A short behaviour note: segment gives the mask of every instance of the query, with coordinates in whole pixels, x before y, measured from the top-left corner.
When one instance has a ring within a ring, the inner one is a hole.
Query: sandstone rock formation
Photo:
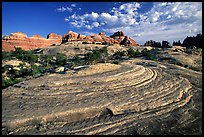
[[[78,35],[77,39],[81,40],[85,38],[86,36],[82,34],[78,34]]]
[[[130,46],[139,46],[134,40],[127,36],[123,37],[125,38],[120,42],[121,45]]]
[[[62,43],[74,41],[78,41],[87,42],[91,43],[96,42],[108,44],[118,44],[128,46],[138,46],[138,44],[131,38],[127,36],[121,31],[119,31],[110,36],[106,36],[105,32],[100,32],[99,34],[95,34],[88,36],[82,35],[84,34],[79,34],[75,32],[71,31],[70,31],[62,37],[61,35],[58,35],[54,33],[51,33],[47,35],[47,38],[43,38],[43,37],[37,34],[29,38],[27,35],[21,32],[18,32],[12,33],[8,36],[4,36],[2,42],[2,50],[5,51],[11,51],[16,49],[13,47],[20,47],[25,50],[30,50],[38,48],[43,48],[48,47],[53,45],[57,45]]]
[[[153,134],[179,134],[183,133],[188,134],[202,134],[202,125],[201,121],[202,117],[202,96],[202,73],[198,73],[187,69],[184,71],[181,67],[160,62],[156,62],[140,59],[137,59],[124,62],[118,65],[109,63],[93,65],[76,73],[68,73],[63,75],[59,74],[46,75],[41,77],[24,81],[8,88],[2,90],[2,133],[11,135],[22,134],[68,134],[75,135],[79,134],[92,135],[100,134],[104,135],[117,134],[121,135],[132,134],[138,134],[142,135]],[[197,101],[201,104],[193,103]],[[156,64],[153,68],[152,63]],[[160,65],[166,66],[161,67]]]
[[[38,35],[33,35],[31,38],[27,37],[27,35],[21,32],[14,32],[16,33],[12,33],[8,36],[4,36],[2,40],[2,50],[5,51],[11,51],[16,49],[13,47],[20,47],[25,50],[30,50],[38,48],[48,47],[54,44],[61,44],[62,38],[62,36],[52,33],[49,34],[46,39],[41,36],[37,34]]]
[[[114,44],[119,44],[127,46],[138,46],[138,44],[131,38],[127,36],[125,36],[124,32],[120,31],[117,32],[110,36],[111,37],[106,36],[105,32],[101,32],[97,35],[98,34],[93,34],[89,36],[84,36],[86,35],[79,34],[75,32],[69,31],[67,35],[66,33],[63,38],[63,44],[64,42],[77,41],[81,41],[88,42],[90,43],[95,42]]]
[[[69,31],[67,35],[66,33],[63,37],[63,42],[66,42],[73,41],[77,40],[79,34],[75,32],[71,31]]]
[[[116,31],[113,35],[109,36],[120,43],[120,45],[131,46],[139,46],[139,44],[138,44],[131,38],[127,36],[125,36],[124,32],[120,31],[117,32]]]

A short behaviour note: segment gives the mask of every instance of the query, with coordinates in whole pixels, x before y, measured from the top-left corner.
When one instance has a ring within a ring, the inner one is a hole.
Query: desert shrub
[[[134,57],[134,55],[135,51],[131,48],[130,48],[127,50],[128,54],[129,57]]]
[[[101,53],[104,53],[107,57],[108,55],[108,51],[107,47],[102,47],[104,48],[100,49]]]
[[[145,49],[144,49],[141,51],[142,55],[146,56],[147,55],[149,54],[149,49],[148,51],[146,47]]]
[[[119,61],[117,60],[113,60],[113,62],[111,63],[115,64],[119,64]]]
[[[31,71],[30,75],[32,76],[38,74],[42,74],[46,72],[46,68],[45,68],[42,66],[31,65]]]
[[[83,41],[82,44],[89,44],[89,42],[87,42]]]
[[[101,45],[103,43],[97,42],[95,44]]]
[[[15,78],[24,77],[31,75],[31,69],[27,68],[20,68],[20,70],[15,72],[13,75]]]
[[[100,53],[99,50],[93,50],[92,53],[90,52],[86,54],[85,55],[85,59],[86,63],[94,63],[95,62],[96,63],[100,57]]]
[[[85,58],[84,58],[86,63],[93,63],[102,62],[106,62],[107,60],[108,55],[108,51],[107,47],[103,47],[102,49],[98,49],[94,50],[93,51],[86,54],[85,53]]]
[[[2,60],[8,60],[12,59],[12,52],[8,52],[2,51]]]
[[[141,53],[142,55],[146,57],[146,59],[152,60],[155,61],[157,60],[157,57],[149,50],[147,50],[146,48],[142,50]]]
[[[57,53],[56,56],[56,63],[55,64],[59,66],[62,66],[66,64],[67,60],[67,58],[65,54],[61,53]]]
[[[15,78],[11,78],[7,79],[2,78],[2,88],[5,88],[15,84],[21,82],[21,80]]]
[[[158,59],[150,53],[148,54],[147,54],[146,58],[147,56],[147,59],[155,61]]]
[[[75,66],[84,65],[84,60],[83,60],[78,56],[76,56],[72,59],[71,66]]]
[[[53,63],[53,55],[47,54],[49,55],[42,55],[40,56],[41,64],[45,67],[51,66]]]
[[[12,53],[15,55],[20,55],[25,53],[25,51],[20,47],[15,47],[15,51]]]
[[[108,51],[107,47],[103,47],[102,49],[99,49],[100,53],[100,60],[99,61],[103,63],[106,63],[108,59]]]
[[[126,52],[124,51],[119,51],[115,52],[112,56],[113,56],[113,59],[121,59],[122,56],[126,56]]]
[[[14,56],[18,59],[22,61],[25,61],[32,64],[33,63],[37,62],[38,60],[38,56],[33,53],[35,52],[31,51],[25,51],[20,48],[21,47],[16,47],[14,52],[11,54]]]
[[[31,64],[36,63],[38,60],[38,56],[33,53],[32,51],[28,51],[25,55],[23,60],[29,62]]]
[[[130,48],[126,51],[128,52],[128,56],[131,57],[136,57],[141,54],[137,49],[136,51],[131,48]]]
[[[15,71],[13,70],[13,66],[12,65],[5,65],[2,67],[2,73],[6,72],[11,73],[11,74],[15,72],[12,72],[12,71]],[[10,72],[11,71],[11,72]]]

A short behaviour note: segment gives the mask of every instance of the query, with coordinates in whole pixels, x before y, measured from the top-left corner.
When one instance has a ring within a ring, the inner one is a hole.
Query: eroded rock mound
[[[75,32],[71,31],[69,31],[67,35],[66,33],[63,37],[63,42],[66,42],[73,41],[77,40],[79,34]]]
[[[131,46],[139,46],[134,40],[127,36],[123,37],[125,38],[120,42],[120,45]]]
[[[110,37],[106,36],[105,32],[101,32],[97,35],[98,34],[93,34],[89,36],[84,36],[86,35],[79,34],[75,32],[69,31],[67,35],[66,33],[63,38],[63,44],[64,42],[77,41],[81,41],[90,43],[95,42],[105,43],[110,44],[119,44],[127,46],[139,46],[139,44],[138,44],[131,38],[127,36],[125,36],[124,32],[120,31],[116,32],[112,35]]]
[[[13,47],[20,47],[24,50],[32,50],[32,49],[48,47],[54,44],[61,44],[62,38],[61,36],[53,33],[50,33],[47,37],[49,38],[47,39],[46,39],[41,36],[37,34],[32,36],[31,38],[27,37],[27,35],[21,32],[14,32],[16,33],[12,33],[8,36],[4,36],[2,40],[2,50],[5,51],[12,51],[16,49]]]
[[[47,38],[43,38],[43,37],[37,34],[29,38],[27,35],[21,32],[18,32],[12,33],[8,36],[4,36],[2,42],[2,47],[3,51],[10,51],[15,50],[14,46],[19,47],[20,47],[24,50],[31,50],[39,48],[45,48],[53,45],[57,45],[62,43],[74,41],[79,41],[92,43],[96,42],[108,44],[118,44],[128,46],[138,46],[138,44],[131,38],[127,36],[125,36],[124,32],[120,31],[116,32],[112,35],[109,37],[110,36],[106,36],[105,32],[101,32],[98,34],[93,34],[89,36],[88,36],[71,31],[69,31],[69,32],[62,37],[63,36],[53,33],[51,33],[47,35]]]

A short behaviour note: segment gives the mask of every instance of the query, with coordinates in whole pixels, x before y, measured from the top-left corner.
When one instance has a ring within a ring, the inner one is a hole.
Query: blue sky
[[[2,35],[8,35],[13,32],[21,32],[25,33],[30,37],[33,35],[38,34],[45,37],[51,32],[63,35],[71,30],[85,35],[95,34],[104,31],[108,37],[117,31],[123,31],[127,35],[133,38],[140,44],[144,44],[148,40],[153,40],[158,41],[167,40],[171,42],[175,40],[179,40],[183,41],[186,36],[192,36],[202,32],[202,2],[2,2]]]

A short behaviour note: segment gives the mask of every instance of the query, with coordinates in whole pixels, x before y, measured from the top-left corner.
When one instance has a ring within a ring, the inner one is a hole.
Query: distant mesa
[[[21,32],[16,32],[12,33],[8,36],[3,36],[2,43],[2,50],[5,51],[11,51],[15,50],[14,46],[16,47],[20,47],[25,50],[30,50],[40,48],[44,48],[49,47],[53,45],[58,45],[63,43],[75,41],[79,41],[91,43],[96,42],[100,43],[113,44],[118,44],[128,46],[139,46],[139,44],[131,38],[129,36],[125,36],[124,32],[120,31],[116,32],[112,35],[109,37],[110,36],[106,36],[105,32],[100,32],[99,34],[95,34],[88,36],[71,31],[67,32],[69,33],[63,35],[63,36],[53,33],[48,34],[47,37],[48,38],[43,38],[43,37],[37,34],[32,36],[33,37],[27,37],[27,35]]]

